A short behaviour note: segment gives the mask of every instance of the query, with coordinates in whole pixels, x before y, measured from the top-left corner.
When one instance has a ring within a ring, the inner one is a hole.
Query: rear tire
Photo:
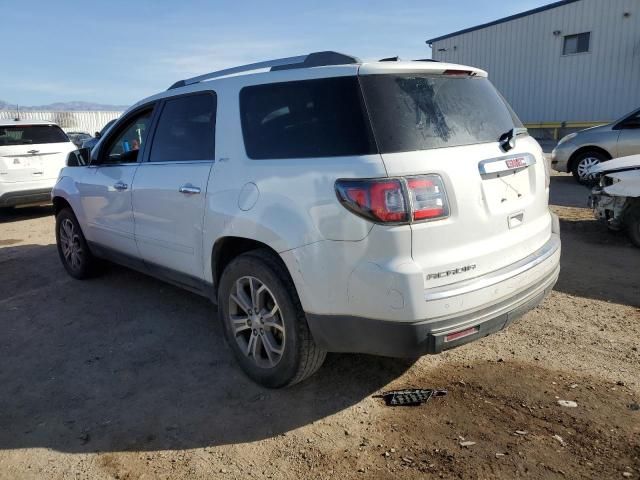
[[[87,279],[95,273],[96,261],[89,249],[79,224],[74,214],[70,208],[63,208],[56,216],[56,238],[57,248],[61,262],[69,275],[77,279]]]
[[[587,176],[586,171],[588,168],[611,159],[608,156],[598,151],[587,151],[579,154],[572,162],[571,172],[578,183],[587,186],[593,186],[595,183],[595,178]]]
[[[252,251],[236,257],[225,269],[222,275],[218,291],[218,312],[229,344],[243,371],[256,382],[268,388],[279,388],[295,384],[309,377],[319,369],[326,356],[326,352],[315,344],[310,331],[294,285],[284,265],[273,253],[265,249]]]

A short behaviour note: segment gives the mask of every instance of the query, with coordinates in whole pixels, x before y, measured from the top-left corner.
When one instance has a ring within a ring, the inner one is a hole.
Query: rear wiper
[[[513,128],[508,131],[504,133],[500,136],[498,140],[502,149],[506,152],[510,151],[511,149],[515,148],[515,128]]]

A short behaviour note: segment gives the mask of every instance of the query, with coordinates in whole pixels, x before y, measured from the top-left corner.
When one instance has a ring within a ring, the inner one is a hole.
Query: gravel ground
[[[225,345],[211,305],[206,300],[127,269],[111,266],[100,277],[83,283],[70,279],[60,266],[54,244],[53,219],[49,208],[31,208],[0,214],[0,479],[136,478],[425,478],[640,478],[640,411],[634,409],[640,399],[640,254],[623,235],[608,233],[584,207],[587,191],[562,174],[552,178],[552,202],[563,223],[562,275],[549,299],[504,332],[441,355],[406,361],[358,355],[330,355],[320,372],[303,384],[277,392],[258,387],[242,375]],[[401,386],[447,388],[449,394],[416,408],[386,408],[374,394]],[[559,406],[558,400],[575,400],[577,408]]]

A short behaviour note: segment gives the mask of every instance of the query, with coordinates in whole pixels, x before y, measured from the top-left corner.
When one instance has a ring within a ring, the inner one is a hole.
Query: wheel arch
[[[572,153],[567,164],[567,173],[573,172],[572,171],[575,163],[580,155],[591,151],[600,153],[604,155],[610,159],[614,157],[605,149],[601,147],[594,145],[588,145],[581,147]]]
[[[59,212],[65,208],[70,208],[73,212],[73,209],[68,201],[63,197],[59,196],[55,196],[52,200],[52,201],[54,208],[54,215],[58,215]]]
[[[234,236],[227,236],[217,239],[213,246],[211,254],[211,271],[214,291],[216,296],[220,279],[225,268],[233,259],[242,254],[255,250],[266,250],[273,254],[274,258],[277,258],[282,264],[291,277],[291,275],[285,263],[277,251],[265,243],[260,241],[244,237]]]

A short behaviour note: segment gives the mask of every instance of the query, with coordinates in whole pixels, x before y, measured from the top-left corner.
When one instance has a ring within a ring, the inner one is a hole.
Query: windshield
[[[13,126],[0,126],[0,146],[23,145],[59,143],[65,143],[69,141],[67,136],[57,125],[17,125]]]
[[[504,134],[515,128],[523,128],[521,123],[488,79],[481,77],[419,74],[421,73],[367,75],[359,77],[380,153],[404,152],[482,143],[495,142]]]

